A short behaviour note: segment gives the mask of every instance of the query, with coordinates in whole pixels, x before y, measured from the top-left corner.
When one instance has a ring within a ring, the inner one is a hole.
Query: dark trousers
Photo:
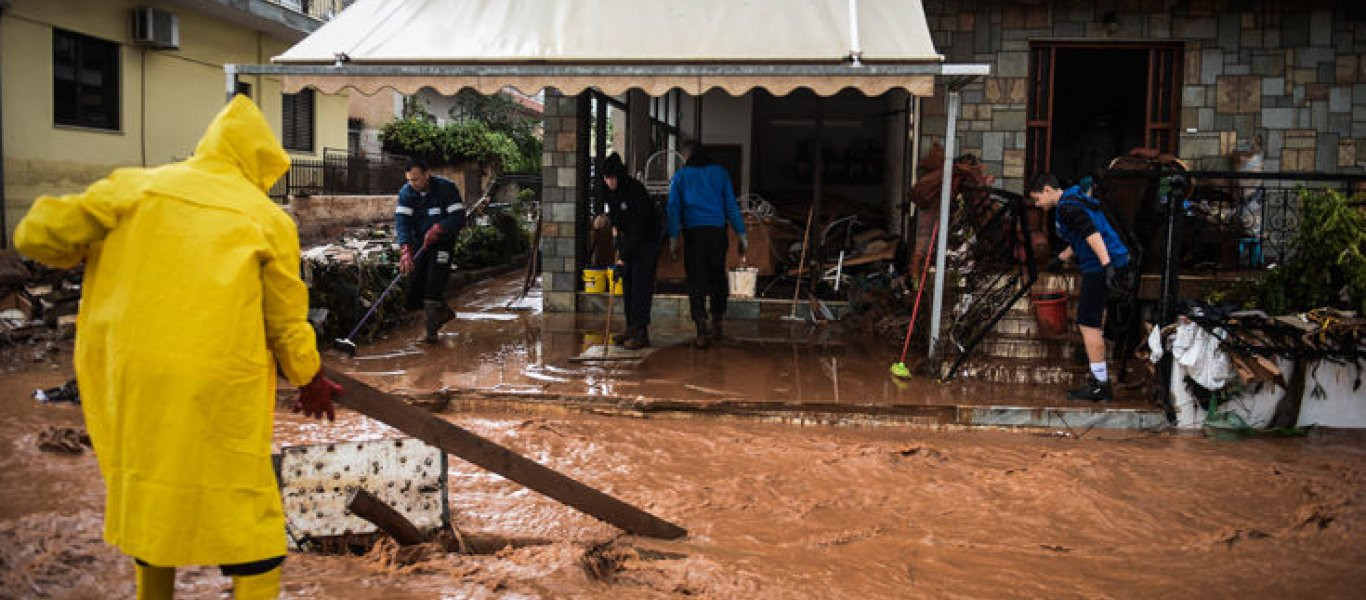
[[[695,321],[708,319],[707,298],[711,299],[710,314],[712,318],[719,319],[724,315],[729,291],[725,263],[725,259],[728,248],[728,238],[725,227],[696,227],[683,230],[683,252],[690,299],[690,316]]]
[[[624,267],[620,270],[623,280],[626,322],[628,328],[643,328],[649,325],[651,312],[653,292],[659,253],[657,244],[637,249],[631,260],[624,260]]]
[[[451,241],[427,248],[420,256],[415,257],[414,269],[408,274],[406,308],[410,310],[421,308],[425,300],[444,301],[444,293],[450,276],[454,242]]]

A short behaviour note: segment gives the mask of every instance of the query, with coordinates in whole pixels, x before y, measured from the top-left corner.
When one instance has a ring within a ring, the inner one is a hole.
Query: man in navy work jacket
[[[1110,291],[1118,284],[1118,273],[1128,265],[1130,259],[1128,250],[1102,211],[1099,201],[1088,194],[1089,190],[1076,185],[1062,190],[1056,177],[1050,174],[1042,174],[1035,179],[1028,191],[1037,206],[1046,210],[1055,208],[1055,225],[1057,233],[1070,246],[1050,261],[1050,267],[1060,267],[1062,263],[1074,257],[1082,274],[1082,284],[1076,317],[1090,365],[1091,374],[1082,388],[1069,391],[1068,398],[1107,402],[1113,397],[1108,376],[1102,328],[1106,302]]]
[[[399,191],[396,212],[397,240],[400,246],[400,271],[411,275],[408,282],[407,309],[414,310],[420,307],[425,309],[425,342],[436,343],[438,330],[456,315],[445,303],[444,292],[450,275],[453,250],[459,234],[465,225],[466,215],[459,190],[453,182],[443,177],[431,174],[426,164],[419,160],[410,160],[405,167],[406,184]]]
[[[733,228],[738,237],[740,255],[747,253],[748,240],[729,175],[723,166],[711,163],[700,144],[694,141],[686,141],[680,149],[686,162],[671,179],[667,209],[667,230],[672,257],[677,258],[680,231],[683,237],[685,270],[690,295],[690,314],[696,325],[695,348],[707,348],[711,342],[720,340],[727,298],[729,293],[725,262],[729,244],[726,226]],[[708,324],[707,299],[710,298],[710,328]]]

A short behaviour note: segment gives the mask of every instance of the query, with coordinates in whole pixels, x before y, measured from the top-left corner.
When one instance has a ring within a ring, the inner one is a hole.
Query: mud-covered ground
[[[720,598],[1023,597],[1357,597],[1366,580],[1363,498],[1366,443],[1359,435],[1319,432],[1304,439],[1222,441],[1165,434],[1094,432],[1081,440],[1022,432],[799,427],[699,419],[662,421],[573,415],[541,416],[451,414],[451,420],[690,529],[689,538],[671,543],[618,536],[612,528],[456,459],[450,462],[451,502],[455,523],[464,530],[555,541],[549,545],[505,550],[495,555],[467,556],[434,551],[427,559],[401,566],[385,546],[364,557],[292,555],[284,567],[287,598],[657,598],[691,596]],[[0,598],[130,598],[132,563],[100,541],[102,489],[93,456],[40,452],[37,438],[48,426],[80,426],[78,408],[33,403],[32,389],[62,383],[64,370],[44,367],[0,375]],[[318,425],[281,410],[276,429],[282,444],[393,435],[392,430],[346,410],[335,425]],[[181,598],[221,598],[229,583],[212,568],[181,569]],[[615,540],[605,551],[608,581],[590,578],[581,560],[587,547]]]
[[[641,419],[560,412],[509,412],[442,413],[443,417],[690,530],[688,538],[668,542],[619,536],[615,529],[453,457],[449,468],[451,517],[462,531],[516,538],[541,538],[551,543],[479,555],[457,555],[433,547],[413,558],[383,544],[364,556],[292,554],[284,566],[285,597],[294,598],[1054,598],[1357,598],[1366,587],[1366,435],[1317,430],[1305,438],[1224,441],[1166,433],[1091,431],[1079,438],[1054,431],[949,430],[908,427],[804,427],[719,418]],[[35,403],[32,390],[59,385],[71,376],[69,346],[6,355],[0,374],[0,598],[131,598],[132,562],[100,541],[103,490],[93,455],[46,452],[38,448],[51,427],[81,427],[79,407]],[[336,362],[385,388],[487,387],[551,373],[565,380],[542,384],[605,389],[624,380],[668,390],[677,382],[651,383],[670,370],[666,361],[644,366],[649,376],[549,365],[532,331],[504,347],[479,341],[479,332],[494,338],[529,329],[529,316],[468,319],[447,329],[442,347],[426,351],[398,340],[385,347],[388,358]],[[285,445],[399,436],[385,426],[343,409],[334,425],[303,420],[279,404],[276,441]],[[828,370],[804,380],[774,370],[756,384],[732,368],[723,379],[705,380],[707,360],[688,362],[692,374],[674,377],[713,388],[767,390],[785,401],[831,379]],[[224,598],[230,581],[208,567],[180,569],[179,598]],[[921,388],[950,396],[974,391],[912,384],[898,399]],[[853,394],[847,375],[823,394]],[[692,356],[675,346],[660,351]]]

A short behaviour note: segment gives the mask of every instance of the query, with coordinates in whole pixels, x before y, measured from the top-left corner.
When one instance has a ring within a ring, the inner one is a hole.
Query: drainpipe
[[[949,236],[949,218],[951,207],[951,193],[953,177],[953,158],[955,154],[956,130],[957,119],[961,102],[961,95],[959,89],[951,84],[948,88],[947,125],[944,146],[944,160],[939,212],[939,234],[937,240],[935,268],[935,293],[932,303],[928,355],[931,362],[937,358],[945,287],[947,240]]]

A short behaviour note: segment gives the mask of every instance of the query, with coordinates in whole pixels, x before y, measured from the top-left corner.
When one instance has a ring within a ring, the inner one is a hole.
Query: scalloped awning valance
[[[286,92],[311,87],[330,94],[350,89],[369,95],[387,87],[409,94],[427,86],[447,95],[468,87],[488,95],[509,86],[530,94],[549,87],[568,95],[592,88],[614,96],[634,87],[654,96],[675,89],[698,95],[717,88],[736,96],[760,87],[780,96],[802,87],[826,96],[851,87],[871,96],[899,88],[921,96],[932,95],[935,76],[956,74],[934,49],[920,0],[569,0],[360,0],[267,65],[235,65],[236,73],[281,75]],[[961,65],[972,68],[970,75],[987,74],[984,65]]]

